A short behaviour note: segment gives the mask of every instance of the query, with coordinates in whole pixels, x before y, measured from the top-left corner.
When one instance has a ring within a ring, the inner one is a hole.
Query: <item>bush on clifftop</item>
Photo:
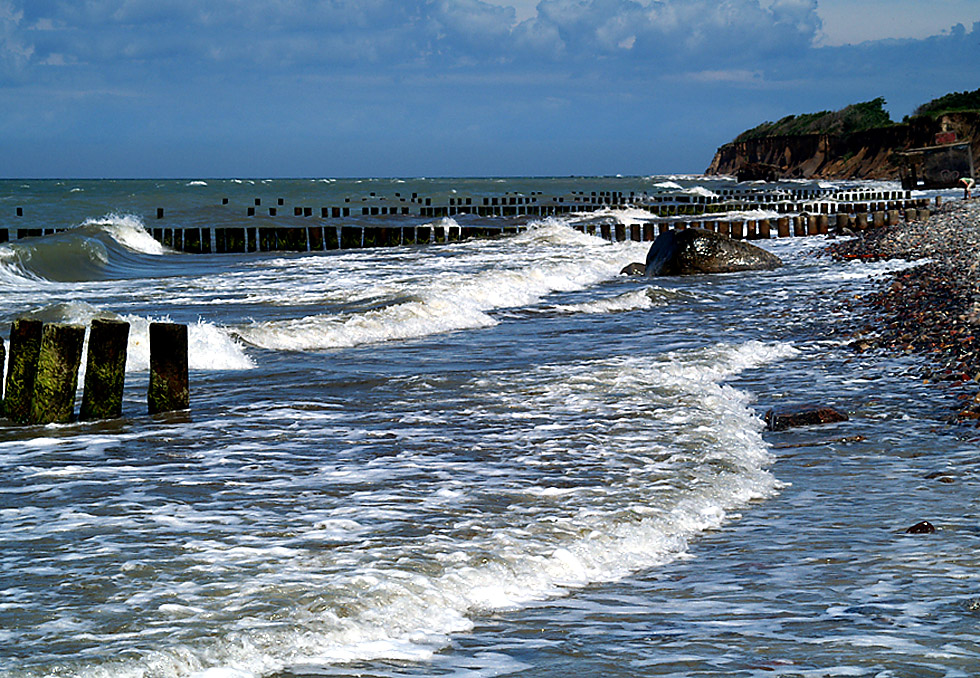
[[[850,105],[838,111],[824,111],[816,113],[788,116],[776,122],[766,122],[739,135],[734,141],[738,142],[767,137],[819,134],[844,135],[864,130],[889,126],[894,124],[889,115],[884,109],[885,99],[880,97],[874,100]]]
[[[975,111],[980,110],[980,89],[970,92],[956,92],[944,95],[918,107],[914,112],[912,116],[937,116],[948,112],[967,111]]]

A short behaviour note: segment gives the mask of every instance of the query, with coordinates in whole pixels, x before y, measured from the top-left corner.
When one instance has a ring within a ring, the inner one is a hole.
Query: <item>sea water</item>
[[[845,346],[856,322],[848,308],[909,262],[836,262],[820,254],[823,237],[762,242],[786,263],[776,271],[664,279],[628,278],[619,269],[645,258],[648,243],[609,243],[574,230],[578,220],[628,222],[650,218],[634,209],[534,220],[517,236],[439,245],[307,253],[195,255],[169,252],[146,234],[157,206],[182,225],[242,225],[246,200],[332,205],[346,197],[590,190],[656,191],[659,183],[712,191],[725,181],[686,177],[627,178],[262,181],[2,181],[3,227],[71,227],[63,233],[0,245],[0,336],[18,316],[79,323],[106,316],[131,322],[123,419],[107,422],[0,429],[0,672],[10,677],[519,676],[972,676],[980,650],[980,586],[976,434],[945,422],[964,391],[920,380],[921,358],[855,353]],[[149,322],[164,319],[190,325],[191,411],[153,417],[146,415]],[[761,418],[769,407],[828,404],[851,414],[848,423],[768,434]],[[940,528],[934,535],[906,536],[904,528],[926,518]]]

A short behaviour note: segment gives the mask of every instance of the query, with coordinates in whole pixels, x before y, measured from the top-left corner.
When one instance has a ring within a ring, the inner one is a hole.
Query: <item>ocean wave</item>
[[[386,544],[369,539],[371,517],[358,512],[359,521],[321,517],[287,546],[189,537],[181,541],[181,559],[203,570],[226,571],[229,562],[252,573],[246,586],[227,590],[220,599],[190,582],[180,589],[179,603],[150,591],[143,594],[147,617],[155,623],[205,626],[207,636],[142,652],[72,673],[79,676],[251,677],[284,672],[308,673],[338,663],[386,659],[419,662],[431,659],[453,634],[469,632],[486,615],[517,609],[597,583],[612,581],[685,557],[692,538],[718,527],[751,501],[774,495],[781,485],[767,469],[772,460],[749,395],[722,382],[742,372],[797,355],[791,345],[751,342],[637,357],[616,357],[519,371],[498,371],[475,377],[468,387],[475,399],[492,398],[494,407],[476,407],[467,415],[475,426],[499,432],[501,419],[549,420],[548,426],[512,432],[520,439],[497,441],[508,448],[491,488],[507,510],[480,516],[479,526],[467,527],[463,509],[458,527],[420,539],[411,551],[426,567],[392,561]],[[457,456],[440,459],[440,473],[460,483],[435,497],[449,506],[480,490],[472,475],[475,467],[487,472],[485,458],[476,463]],[[178,506],[160,518],[171,530],[194,528],[198,516]],[[356,558],[346,549],[308,549],[299,545],[323,541],[323,535],[360,544]],[[383,463],[390,473],[417,471],[419,459],[397,455]],[[347,481],[342,469],[325,481],[365,483],[370,469],[358,468]],[[283,413],[255,411],[256,418],[277,432]],[[261,594],[276,600],[274,625],[269,619]],[[519,471],[527,466],[538,469],[529,483]],[[139,562],[129,566],[138,577]]]
[[[60,323],[82,325],[87,328],[81,363],[79,380],[83,380],[87,356],[89,327],[93,319],[121,320],[131,324],[127,349],[126,372],[131,373],[148,371],[150,358],[149,327],[152,322],[172,322],[168,317],[154,318],[108,312],[82,300],[53,304],[21,316],[34,319],[47,323]],[[255,368],[254,361],[249,357],[244,348],[227,330],[202,320],[188,325],[188,361],[190,369],[205,371],[245,370]]]
[[[549,309],[560,313],[575,314],[579,313],[588,314],[600,314],[624,312],[647,309],[666,305],[677,299],[689,299],[693,296],[688,292],[656,287],[650,287],[645,289],[635,290],[613,297],[575,304],[557,305]]]
[[[100,218],[91,218],[86,220],[81,224],[80,228],[92,233],[104,232],[112,237],[114,241],[134,252],[153,255],[163,255],[167,250],[149,234],[141,218],[134,215],[110,213]]]
[[[375,303],[373,308],[362,312],[312,315],[297,319],[256,322],[235,327],[235,334],[248,344],[272,350],[315,350],[348,347],[385,341],[417,338],[439,333],[493,326],[498,322],[491,314],[496,310],[534,305],[551,292],[580,290],[598,282],[616,277],[627,259],[636,255],[630,244],[612,244],[574,230],[560,220],[549,218],[532,224],[528,230],[508,239],[462,246],[457,251],[462,258],[458,271],[434,269],[422,278],[386,291],[391,304]],[[419,261],[419,271],[427,271],[427,259]],[[451,227],[455,220],[443,219],[441,224]]]

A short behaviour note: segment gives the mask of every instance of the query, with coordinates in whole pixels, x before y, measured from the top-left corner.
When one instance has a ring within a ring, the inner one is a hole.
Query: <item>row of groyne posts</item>
[[[586,214],[599,210],[631,208],[649,213],[649,221],[627,225],[584,220],[574,225],[577,230],[612,241],[650,241],[665,230],[698,227],[718,231],[734,237],[750,239],[816,235],[846,228],[857,230],[924,217],[930,205],[929,198],[913,198],[910,191],[840,190],[813,188],[734,187],[706,194],[672,190],[655,194],[609,191],[579,191],[563,196],[546,197],[541,194],[448,198],[448,204],[434,205],[431,197],[402,197],[396,192],[394,202],[375,194],[361,198],[362,206],[294,207],[289,225],[275,225],[276,218],[287,213],[283,197],[265,214],[257,212],[263,200],[255,197],[240,225],[207,227],[168,225],[165,208],[157,208],[155,222],[147,229],[155,240],[172,249],[192,253],[239,253],[263,251],[291,251],[304,252],[443,243],[513,234],[528,227],[512,221],[466,225],[451,221],[406,225],[404,217],[437,218],[465,215],[523,218]],[[52,228],[0,229],[0,241],[51,234],[66,229]],[[743,216],[754,211],[776,213],[776,219]],[[229,198],[222,198],[222,207],[228,207]]]
[[[5,379],[0,379],[0,414],[14,425],[40,425],[75,421],[75,403],[80,365],[86,334],[86,326],[75,324],[47,323],[34,319],[16,319],[11,326],[9,366]],[[90,326],[83,394],[78,420],[85,421],[121,418],[130,324],[119,320],[94,319]],[[148,413],[152,414],[189,409],[189,395],[187,326],[173,323],[151,323],[149,329],[150,353],[150,372],[147,396]],[[3,370],[6,348],[0,337],[0,378]]]

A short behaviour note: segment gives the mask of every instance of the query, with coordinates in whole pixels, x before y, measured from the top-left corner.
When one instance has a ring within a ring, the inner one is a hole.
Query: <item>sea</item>
[[[173,678],[698,676],[974,676],[980,671],[980,437],[974,427],[948,421],[971,389],[923,376],[926,357],[849,349],[865,297],[915,261],[836,261],[825,255],[827,236],[763,240],[786,264],[775,271],[665,278],[621,276],[623,266],[645,259],[649,243],[608,241],[582,233],[575,226],[642,222],[653,217],[636,207],[557,217],[387,217],[409,225],[521,224],[517,235],[432,245],[295,253],[187,254],[168,250],[149,236],[161,207],[168,225],[243,226],[247,204],[328,205],[398,194],[497,196],[602,191],[717,191],[734,183],[721,176],[462,179],[8,180],[0,181],[0,228],[66,228],[64,232],[0,244],[0,337],[17,317],[85,324],[98,317],[131,323],[122,419],[20,428],[0,419],[0,674],[5,678]],[[148,325],[163,320],[189,325],[190,410],[148,416]],[[765,431],[765,412],[809,405],[832,406],[850,415],[847,422],[780,432]],[[905,533],[922,519],[937,527],[934,535]]]

